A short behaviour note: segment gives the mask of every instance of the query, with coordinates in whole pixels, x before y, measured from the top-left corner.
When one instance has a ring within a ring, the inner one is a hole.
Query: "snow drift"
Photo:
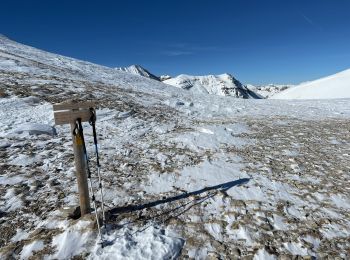
[[[290,88],[277,94],[272,97],[274,99],[325,99],[346,98],[350,98],[350,69],[349,69],[333,75],[319,79],[314,81],[303,83],[293,88]]]

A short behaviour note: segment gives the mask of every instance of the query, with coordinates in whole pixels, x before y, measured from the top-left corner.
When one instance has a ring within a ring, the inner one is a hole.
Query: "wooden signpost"
[[[95,104],[92,102],[86,102],[82,103],[65,103],[57,104],[53,105],[54,115],[56,125],[70,124],[73,142],[74,157],[75,161],[76,173],[78,188],[80,204],[81,216],[91,212],[89,192],[87,176],[87,164],[84,152],[83,145],[83,141],[80,135],[74,135],[73,132],[76,125],[76,121],[80,118],[82,123],[90,120],[91,114],[90,108],[93,108]]]

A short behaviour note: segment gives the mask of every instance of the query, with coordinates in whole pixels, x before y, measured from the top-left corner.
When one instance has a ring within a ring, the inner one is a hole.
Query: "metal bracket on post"
[[[95,104],[94,102],[86,102],[82,103],[68,103],[54,104],[53,106],[55,122],[56,125],[71,124],[71,131],[73,142],[74,157],[75,161],[76,173],[80,203],[81,217],[91,212],[89,192],[86,169],[87,169],[86,160],[84,154],[83,146],[81,138],[79,135],[74,135],[73,133],[78,117],[83,122],[89,121],[91,114],[90,108],[94,108]]]

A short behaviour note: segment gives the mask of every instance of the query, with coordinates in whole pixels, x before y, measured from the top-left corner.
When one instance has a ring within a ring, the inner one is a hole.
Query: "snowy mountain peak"
[[[171,79],[163,81],[164,83],[178,87],[184,89],[197,93],[202,93],[218,95],[223,96],[233,96],[239,98],[259,98],[255,93],[250,90],[239,81],[230,74],[226,73],[224,74],[216,75],[194,76],[183,74]]]
[[[173,78],[169,75],[161,75],[160,78],[161,81],[164,81]]]
[[[133,74],[138,75],[160,81],[159,77],[158,77],[151,73],[147,70],[141,66],[139,65],[132,65],[128,67],[120,67],[116,68],[117,70],[127,72]]]
[[[224,74],[216,75],[219,77],[231,80],[231,79],[235,79],[234,78],[231,74],[227,73],[222,73]],[[215,75],[210,75],[213,76]]]

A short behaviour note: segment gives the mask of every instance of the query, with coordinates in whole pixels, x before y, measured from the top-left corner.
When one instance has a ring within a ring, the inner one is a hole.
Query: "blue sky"
[[[109,1],[36,1],[2,0],[0,10],[0,32],[13,40],[52,52],[112,67],[140,64],[157,75],[166,74],[175,75],[183,73],[196,75],[230,73],[245,83],[261,84],[270,83],[296,83],[332,74],[350,67],[350,0],[292,0],[265,0],[226,0],[183,0],[143,1],[139,0]]]

